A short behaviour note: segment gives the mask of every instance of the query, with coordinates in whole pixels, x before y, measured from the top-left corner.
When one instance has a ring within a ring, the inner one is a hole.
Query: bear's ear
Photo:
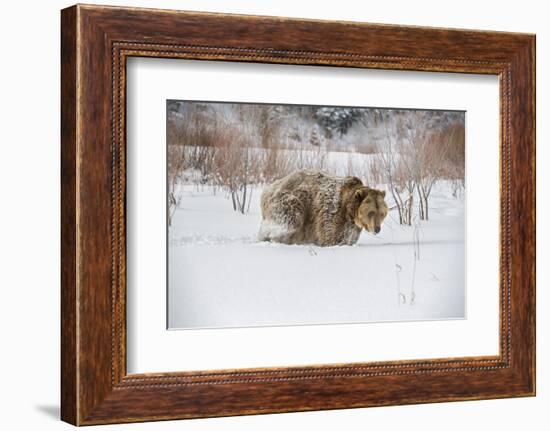
[[[359,186],[363,186],[363,184],[359,178],[350,176],[345,178],[345,183],[344,181],[345,186],[352,188],[355,187]]]
[[[381,195],[382,193],[382,197],[385,197],[386,195],[386,191],[382,191]]]
[[[366,194],[366,190],[365,188],[361,188],[357,190],[356,189],[354,196],[357,201],[361,201],[365,198]]]

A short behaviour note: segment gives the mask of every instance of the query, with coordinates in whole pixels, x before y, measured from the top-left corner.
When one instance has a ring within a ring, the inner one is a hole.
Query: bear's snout
[[[374,233],[377,234],[380,232],[381,228],[380,226],[376,226],[374,230]]]

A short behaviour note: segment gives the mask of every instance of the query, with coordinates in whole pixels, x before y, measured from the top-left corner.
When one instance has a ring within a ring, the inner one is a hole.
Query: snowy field
[[[261,188],[254,188],[249,212],[244,215],[233,211],[229,195],[218,189],[215,194],[210,186],[180,185],[183,196],[169,229],[169,327],[173,329],[348,323],[442,319],[459,319],[465,317],[465,223],[464,198],[452,197],[449,183],[438,182],[430,198],[430,221],[415,220],[412,226],[400,226],[396,210],[390,211],[377,237],[364,231],[355,246],[324,247],[258,242],[256,238],[261,220],[259,201]],[[393,206],[392,199],[387,197],[388,206]]]

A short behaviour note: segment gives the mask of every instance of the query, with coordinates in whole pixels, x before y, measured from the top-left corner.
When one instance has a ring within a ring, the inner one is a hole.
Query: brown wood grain
[[[360,407],[534,395],[535,391],[535,71],[535,36],[523,34],[230,15],[78,5],[62,11],[62,92],[61,96],[62,140],[61,166],[62,170],[62,374],[62,419],[76,425],[199,417]],[[390,69],[494,74],[500,76],[501,134],[501,206],[500,355],[495,357],[442,358],[429,360],[298,367],[126,375],[125,318],[126,297],[125,246],[126,58],[136,56]]]

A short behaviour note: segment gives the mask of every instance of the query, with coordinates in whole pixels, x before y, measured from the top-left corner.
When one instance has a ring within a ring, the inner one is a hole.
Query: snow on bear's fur
[[[261,202],[262,220],[259,235],[260,241],[272,241],[287,244],[313,244],[321,246],[352,245],[358,241],[362,228],[374,234],[380,232],[381,225],[388,212],[388,208],[384,200],[385,192],[366,187],[357,177],[336,177],[317,171],[300,170],[274,182],[262,191]]]

